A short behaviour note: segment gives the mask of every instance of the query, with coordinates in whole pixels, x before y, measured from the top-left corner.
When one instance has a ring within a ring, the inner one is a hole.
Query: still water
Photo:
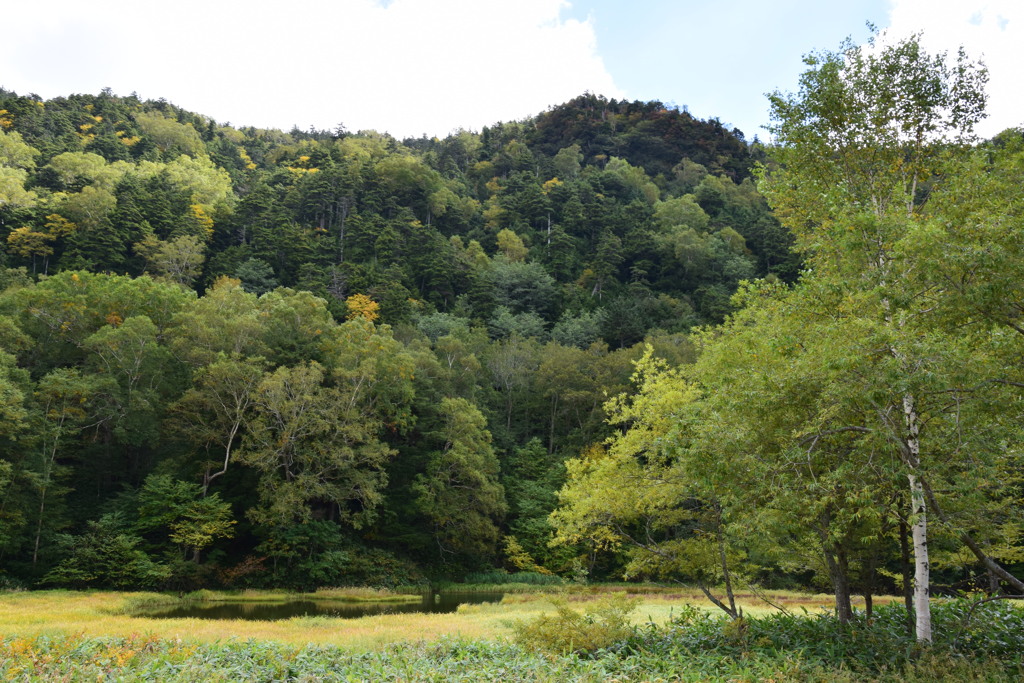
[[[219,603],[199,602],[137,614],[149,618],[192,618],[215,619],[271,620],[280,620],[304,616],[322,616],[336,618],[356,618],[384,614],[417,613],[454,613],[460,604],[476,604],[501,601],[504,593],[473,593],[444,593],[424,594],[420,601],[392,602],[349,602],[333,600],[296,600],[292,601]]]

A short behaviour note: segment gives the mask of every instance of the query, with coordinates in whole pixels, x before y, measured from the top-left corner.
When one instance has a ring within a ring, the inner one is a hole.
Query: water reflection
[[[333,600],[299,600],[280,602],[240,602],[222,603],[198,602],[136,614],[149,618],[186,618],[264,620],[279,620],[305,616],[321,616],[335,618],[356,618],[384,614],[419,613],[454,613],[460,604],[476,604],[501,601],[503,593],[475,593],[442,593],[424,594],[419,601],[389,602],[349,602]]]

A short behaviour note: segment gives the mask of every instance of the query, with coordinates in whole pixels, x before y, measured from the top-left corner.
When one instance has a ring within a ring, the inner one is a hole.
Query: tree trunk
[[[742,616],[742,612],[737,609],[731,578],[729,570],[725,545],[724,535],[722,531],[721,514],[720,508],[718,508],[718,526],[717,531],[720,561],[728,602],[733,614],[737,617]]]
[[[826,509],[819,520],[820,525],[817,530],[821,543],[821,549],[828,571],[834,594],[836,615],[841,623],[848,623],[852,618],[851,590],[848,573],[848,564],[845,553],[838,544],[829,539],[829,530],[831,526],[831,509]]]
[[[914,515],[911,529],[913,542],[915,568],[914,579],[914,604],[916,620],[915,629],[918,643],[930,643],[932,639],[931,621],[929,595],[930,570],[927,535],[927,518],[923,488],[919,479],[915,474],[908,474],[911,491],[912,510]]]
[[[45,510],[45,501],[47,489],[44,487],[41,491],[40,503],[35,537],[32,558],[32,565],[34,569],[37,564],[38,556],[40,545],[43,522]]]
[[[986,572],[989,580],[989,596],[996,596],[1000,594],[1001,590],[999,578],[997,574],[990,569]]]
[[[907,617],[907,634],[913,634],[915,629],[914,618],[913,588],[910,543],[908,539],[910,531],[908,524],[901,511],[899,515],[899,539],[901,554],[902,587]]]
[[[903,408],[905,423],[907,429],[905,445],[904,459],[909,471],[907,475],[910,489],[912,534],[915,567],[914,584],[915,631],[918,643],[932,643],[932,634],[929,595],[930,585],[930,567],[928,549],[927,522],[927,513],[924,488],[918,473],[920,462],[919,420],[913,395],[908,393],[903,397]]]
[[[872,545],[872,551],[867,564],[863,585],[863,595],[865,603],[865,617],[870,620],[873,614],[873,594],[877,579],[877,568],[879,553],[878,545],[876,543]]]
[[[848,623],[852,618],[851,589],[847,569],[845,554],[838,550],[834,546],[830,549],[826,549],[824,554],[834,592],[836,613],[840,623]]]

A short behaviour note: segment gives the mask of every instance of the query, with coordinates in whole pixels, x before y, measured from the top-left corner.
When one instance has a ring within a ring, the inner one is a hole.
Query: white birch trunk
[[[924,488],[917,474],[920,461],[919,424],[913,396],[907,393],[903,398],[904,413],[907,429],[907,464],[911,470],[908,475],[911,494],[912,522],[912,533],[915,567],[914,590],[914,603],[916,618],[916,638],[919,643],[932,643],[932,632],[929,597],[930,579],[930,566],[928,553],[927,516]]]
[[[930,570],[927,535],[927,518],[925,508],[925,499],[922,484],[915,474],[909,474],[914,522],[912,528],[912,535],[915,565],[914,586],[914,603],[916,618],[916,635],[918,642],[932,643],[932,632],[929,597]]]

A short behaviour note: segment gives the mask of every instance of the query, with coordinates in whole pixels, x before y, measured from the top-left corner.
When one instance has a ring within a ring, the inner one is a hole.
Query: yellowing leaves
[[[246,151],[243,146],[238,146],[237,149],[239,157],[243,162],[247,170],[254,170],[258,167],[253,161]]]
[[[346,299],[346,303],[348,310],[346,316],[346,320],[352,320],[360,317],[372,322],[378,319],[379,315],[379,304],[364,294],[354,294]]]
[[[542,184],[542,192],[547,195],[551,190],[563,184],[563,182],[556,177],[554,177]]]
[[[12,231],[7,238],[8,248],[15,254],[24,258],[31,258],[37,256],[50,256],[54,250],[48,245],[52,238],[48,234],[34,231],[26,225]]]
[[[319,171],[318,167],[309,166],[311,157],[306,155],[302,155],[297,158],[295,165],[285,166],[287,170],[298,176],[309,173],[315,173]]]
[[[199,204],[191,204],[190,208],[192,216],[196,223],[205,233],[208,239],[213,233],[214,221],[204,210],[203,206]]]

